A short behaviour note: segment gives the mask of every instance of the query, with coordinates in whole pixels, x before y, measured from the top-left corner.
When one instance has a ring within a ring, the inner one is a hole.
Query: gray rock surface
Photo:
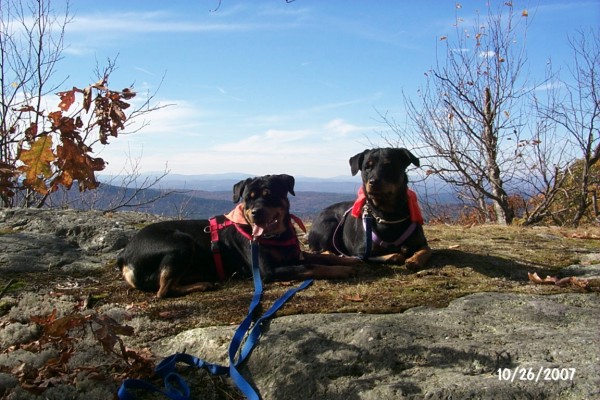
[[[10,234],[0,234],[0,271],[13,272],[31,272],[58,269],[64,271],[73,270],[82,271],[103,267],[122,248],[137,231],[142,224],[158,221],[160,217],[148,214],[129,212],[107,214],[97,211],[82,212],[74,210],[17,209],[0,209],[0,230],[10,231]]]
[[[492,293],[478,293],[455,300],[446,308],[417,307],[401,314],[383,315],[340,314],[288,316],[274,319],[247,363],[244,373],[259,390],[264,399],[413,399],[600,399],[600,297],[596,294],[570,294],[546,296]],[[225,357],[234,326],[189,330],[154,345],[153,350],[164,355],[183,350],[209,361],[226,364]]]

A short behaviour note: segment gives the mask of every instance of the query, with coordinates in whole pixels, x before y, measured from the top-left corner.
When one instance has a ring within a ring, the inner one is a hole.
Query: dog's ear
[[[295,179],[293,176],[285,174],[279,174],[281,175],[276,175],[275,177],[286,189],[291,195],[295,196],[294,187],[295,183]]]
[[[353,156],[349,159],[349,162],[351,169],[352,176],[355,176],[361,168],[364,160],[365,155],[371,150],[367,149],[366,150]]]
[[[241,181],[237,183],[233,186],[233,202],[236,203],[239,201],[242,195],[244,189],[247,184],[251,182],[253,178],[248,178],[246,179]]]
[[[420,166],[420,162],[418,158],[411,153],[408,149],[404,148],[399,148],[394,150],[399,153],[401,159],[405,169],[406,168],[411,164],[411,163],[418,167]]]

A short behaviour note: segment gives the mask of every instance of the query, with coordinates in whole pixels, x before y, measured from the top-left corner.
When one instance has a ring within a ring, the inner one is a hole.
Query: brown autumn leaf
[[[122,97],[126,100],[128,100],[136,96],[136,93],[129,88],[126,88],[122,90]]]
[[[17,109],[14,111],[23,112],[37,112],[37,110],[32,106],[28,105]]]
[[[126,118],[125,114],[122,110],[121,108],[114,104],[111,108],[111,110],[110,115],[113,121],[114,125],[118,126],[119,128],[123,128],[122,122],[126,120]]]
[[[158,316],[163,319],[174,319],[183,317],[191,313],[187,310],[179,309],[181,310],[168,310],[162,311],[158,313]]]
[[[92,88],[93,87],[89,86],[83,90],[83,107],[87,113],[89,110],[92,100]]]
[[[31,316],[30,319],[33,322],[40,325],[45,325],[50,323],[56,320],[57,310],[55,307],[52,312],[49,316],[46,317],[42,316]]]
[[[71,89],[73,90],[65,91],[57,93],[61,100],[58,106],[62,111],[68,111],[71,106],[75,101],[75,92],[76,88]]]
[[[528,273],[528,277],[531,282],[538,284],[546,284],[555,285],[561,287],[565,287],[570,285],[586,289],[588,286],[588,279],[578,278],[573,276],[561,278],[551,276],[547,276],[543,279],[539,277],[537,273],[533,273]]]
[[[127,336],[130,336],[134,334],[134,328],[130,326],[126,325],[122,325],[118,322],[112,318],[104,314],[101,314],[94,317],[93,321],[102,325],[108,327],[115,333]]]
[[[538,284],[553,284],[556,282],[547,279],[551,277],[548,277],[545,279],[540,278],[536,272],[532,273],[529,273],[528,271],[528,277],[531,282]]]
[[[114,347],[118,342],[120,350],[120,355],[124,360],[128,359],[127,351],[122,340],[118,335],[124,335],[129,336],[133,335],[134,331],[133,327],[126,325],[121,325],[113,319],[103,314],[94,316],[91,319],[96,323],[100,325],[100,328],[94,330],[94,335],[101,344],[106,353],[111,353],[118,354],[114,349]]]
[[[100,80],[90,86],[92,87],[99,90],[108,90],[108,88],[106,86],[107,81],[105,76],[105,78],[100,79]]]
[[[37,135],[38,131],[38,125],[35,123],[31,123],[30,126],[25,129],[25,138],[29,141],[33,140]]]
[[[61,172],[57,178],[52,181],[52,187],[57,187],[59,184],[64,186],[69,190],[74,180],[78,180],[80,189],[83,190],[96,188],[99,184],[96,179],[95,172],[103,170],[105,166],[104,160],[100,158],[96,158],[89,156],[86,152],[89,148],[76,145],[74,141],[64,138],[62,144],[57,147],[58,165]]]
[[[600,236],[599,235],[591,234],[587,232],[582,233],[576,232],[574,233],[572,233],[571,236],[572,238],[581,239],[588,239],[599,240],[600,238]]]
[[[81,127],[82,123],[80,119],[74,119],[70,117],[63,116],[60,111],[59,111],[49,113],[48,117],[52,122],[53,130],[58,130],[61,132],[61,136],[72,137],[79,137],[79,133],[77,131],[78,128]]]
[[[358,294],[357,294],[350,296],[351,295],[346,295],[342,298],[347,301],[358,302],[362,302],[363,300],[363,298]]]
[[[589,281],[586,279],[585,279],[573,277],[571,279],[571,284],[582,288],[587,289],[589,285]]]
[[[73,314],[58,319],[44,326],[44,331],[48,336],[53,337],[62,337],[67,336],[68,331],[76,327],[84,325],[86,322],[86,318],[81,315],[77,315]]]

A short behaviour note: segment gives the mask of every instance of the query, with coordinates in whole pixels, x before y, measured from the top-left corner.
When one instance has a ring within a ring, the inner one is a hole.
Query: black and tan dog
[[[263,280],[291,280],[311,278],[324,279],[343,279],[353,275],[355,262],[331,255],[312,254],[301,251],[289,208],[288,192],[294,196],[294,178],[289,175],[267,175],[262,177],[245,179],[233,186],[233,203],[243,200],[231,213],[208,220],[180,220],[155,223],[144,228],[137,234],[120,254],[117,261],[125,279],[132,287],[146,291],[156,291],[158,297],[178,296],[212,288],[215,283],[235,276],[247,277],[252,275],[252,262],[250,240],[254,240],[259,243],[259,266]]]
[[[308,241],[311,250],[317,252],[327,252],[357,257],[370,260],[404,264],[411,270],[424,268],[431,254],[422,226],[423,221],[415,193],[407,188],[408,177],[405,171],[410,164],[419,165],[419,160],[409,150],[402,148],[379,148],[366,150],[350,158],[351,174],[355,175],[361,170],[362,184],[357,201],[337,203],[324,209],[313,222]],[[371,236],[367,239],[366,231],[372,230]]]

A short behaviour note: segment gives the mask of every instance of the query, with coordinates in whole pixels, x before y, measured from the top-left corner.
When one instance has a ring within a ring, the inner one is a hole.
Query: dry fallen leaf
[[[347,301],[358,302],[362,302],[363,300],[363,298],[358,294],[356,294],[352,296],[347,295],[342,298]]]
[[[600,240],[600,236],[598,235],[587,233],[588,232],[583,233],[579,233],[575,232],[577,233],[572,233],[571,236],[572,238],[581,239],[587,239]]]
[[[576,286],[582,288],[588,288],[588,279],[578,278],[573,276],[561,278],[549,276],[547,276],[544,279],[540,278],[536,272],[533,273],[528,273],[528,277],[531,282],[538,284],[552,284],[561,287],[565,287],[571,285]]]
[[[168,310],[159,312],[159,317],[163,319],[171,319],[180,318],[185,316],[191,313],[187,310],[179,309],[181,310]]]

